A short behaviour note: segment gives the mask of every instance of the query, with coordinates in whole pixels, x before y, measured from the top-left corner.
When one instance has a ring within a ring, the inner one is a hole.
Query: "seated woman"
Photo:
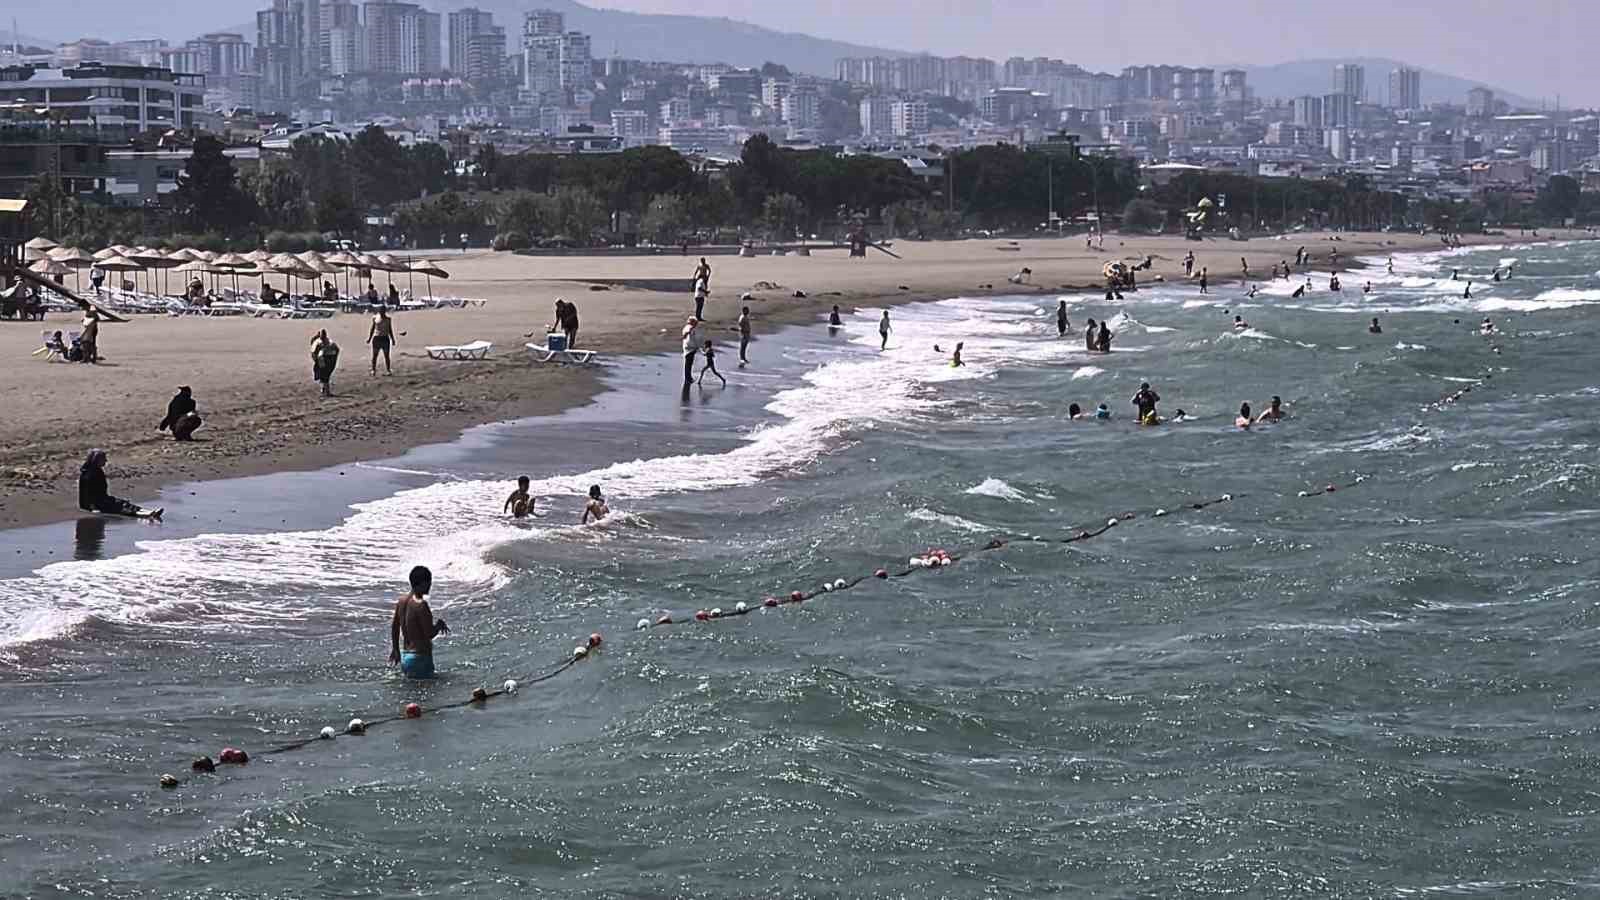
[[[137,516],[141,514],[140,507],[130,502],[110,495],[104,468],[107,458],[106,450],[92,448],[81,468],[79,483],[79,508],[86,511],[128,516]],[[149,517],[160,520],[163,510],[156,508]]]

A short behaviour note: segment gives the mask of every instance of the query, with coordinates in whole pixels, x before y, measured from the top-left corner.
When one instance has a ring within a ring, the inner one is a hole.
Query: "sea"
[[[553,417],[490,425],[388,461],[175,487],[137,501],[167,507],[165,525],[88,518],[0,535],[0,893],[21,898],[575,897],[1570,897],[1600,893],[1600,243],[1549,243],[1370,258],[1333,294],[1325,272],[1264,284],[1259,293],[1150,282],[1122,300],[1049,292],[972,296],[894,307],[888,350],[879,350],[877,308],[846,308],[842,329],[819,323],[759,335],[744,369],[730,346],[718,358],[729,384],[682,389],[676,356],[613,360],[595,401]],[[392,604],[416,564],[435,572],[439,678],[408,682],[387,664]],[[530,476],[540,518],[516,523],[500,513],[517,475]],[[1140,428],[1130,398],[1146,380],[1178,423]],[[1289,417],[1245,431],[1233,426],[1242,402],[1260,412],[1276,394]],[[1116,331],[1112,354],[1086,353],[1081,330],[1091,316]],[[588,486],[602,487],[613,514],[599,526],[579,523]],[[250,761],[196,774],[190,761],[242,748]],[[1069,420],[1070,404],[1109,407],[1109,420]],[[1065,300],[1072,330],[1058,338],[1054,310]],[[912,564],[943,550],[951,565]]]

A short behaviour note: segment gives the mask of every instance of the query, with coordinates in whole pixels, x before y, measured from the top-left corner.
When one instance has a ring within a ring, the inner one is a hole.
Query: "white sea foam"
[[[1096,366],[1089,365],[1080,367],[1075,370],[1072,375],[1072,380],[1080,380],[1094,377],[1098,375],[1103,374],[1105,370]]]
[[[1015,502],[1030,503],[1035,502],[1001,479],[991,477],[963,492],[967,494],[986,496]]]
[[[970,532],[988,532],[992,530],[987,526],[956,515],[940,513],[926,508],[919,508],[907,513],[907,518],[918,521],[934,523]]]

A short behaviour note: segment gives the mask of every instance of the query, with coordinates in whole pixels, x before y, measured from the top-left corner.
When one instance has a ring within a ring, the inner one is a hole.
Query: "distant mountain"
[[[831,77],[837,58],[851,56],[909,56],[906,52],[833,41],[802,34],[782,32],[725,18],[637,13],[618,10],[595,9],[570,0],[445,0],[426,3],[429,8],[444,14],[467,5],[493,12],[496,23],[506,28],[508,48],[519,46],[524,11],[536,8],[552,9],[565,14],[567,28],[591,34],[595,58],[616,56],[633,59],[712,63],[719,62],[755,68],[768,61],[784,65],[796,72]]]
[[[1267,66],[1238,65],[1247,73],[1247,82],[1256,96],[1265,99],[1286,99],[1310,94],[1320,95],[1332,92],[1332,69],[1338,63],[1353,63],[1365,66],[1367,101],[1376,104],[1384,104],[1388,98],[1388,79],[1391,71],[1407,65],[1394,59],[1374,58],[1331,58],[1290,62]],[[1496,96],[1515,107],[1537,108],[1540,103],[1481,82],[1420,68],[1423,103],[1449,102],[1462,105],[1469,90],[1480,85],[1494,91]]]

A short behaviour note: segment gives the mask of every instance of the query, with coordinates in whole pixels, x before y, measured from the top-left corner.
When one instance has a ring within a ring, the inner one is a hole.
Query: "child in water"
[[[726,386],[726,380],[715,367],[715,352],[712,340],[708,339],[703,343],[704,365],[699,375],[697,383],[703,384],[703,378],[708,371],[713,374]]]
[[[1241,430],[1249,430],[1253,421],[1251,408],[1248,403],[1242,403],[1234,424]]]
[[[529,492],[530,480],[528,476],[520,476],[517,482],[517,488],[508,497],[503,506],[503,513],[507,511],[515,518],[520,519],[534,514],[535,499],[531,497]]]
[[[588,492],[589,499],[586,504],[584,514],[580,524],[588,524],[591,520],[598,522],[606,518],[609,514],[609,509],[604,499],[599,485],[591,485]]]
[[[962,360],[962,351],[964,344],[963,342],[958,342],[953,352],[950,363],[951,367],[962,367],[964,364]]]

